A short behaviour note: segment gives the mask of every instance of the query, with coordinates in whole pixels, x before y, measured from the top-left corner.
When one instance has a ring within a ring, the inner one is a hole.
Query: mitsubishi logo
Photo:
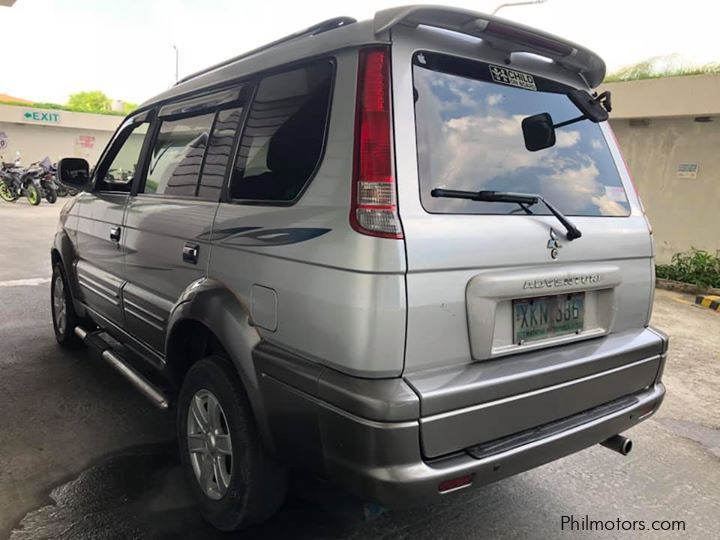
[[[557,259],[559,255],[559,249],[563,247],[558,240],[556,231],[552,228],[550,228],[550,238],[547,243],[547,247],[550,251],[550,255],[552,259]]]

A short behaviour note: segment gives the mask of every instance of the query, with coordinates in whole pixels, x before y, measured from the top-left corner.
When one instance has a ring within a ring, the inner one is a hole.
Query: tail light
[[[353,183],[350,219],[351,227],[360,233],[372,236],[398,239],[403,237],[397,209],[397,189],[394,175],[392,129],[390,95],[390,56],[388,47],[373,47],[360,50],[359,56],[359,68],[356,104],[354,162]]]

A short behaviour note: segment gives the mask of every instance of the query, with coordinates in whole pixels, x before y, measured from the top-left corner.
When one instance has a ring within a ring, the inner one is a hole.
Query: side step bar
[[[87,343],[95,348],[99,351],[102,358],[121,374],[137,389],[157,407],[163,410],[169,409],[169,400],[163,393],[144,377],[133,368],[121,357],[115,352],[111,351],[108,345],[101,339],[96,337],[78,325],[73,331],[83,342]]]

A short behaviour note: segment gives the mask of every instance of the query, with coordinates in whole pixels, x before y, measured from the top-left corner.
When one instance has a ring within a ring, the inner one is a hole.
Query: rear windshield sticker
[[[605,185],[605,193],[608,200],[618,202],[626,202],[626,196],[623,187],[619,186],[611,186]]]
[[[534,79],[531,75],[506,68],[501,66],[489,65],[489,68],[493,81],[499,83],[535,91],[537,90]]]

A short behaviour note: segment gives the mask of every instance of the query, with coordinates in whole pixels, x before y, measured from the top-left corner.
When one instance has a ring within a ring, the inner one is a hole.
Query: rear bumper
[[[632,340],[626,340],[624,350],[626,366],[645,366],[633,378],[633,386],[620,386],[621,391],[631,388],[628,393],[598,392],[597,388],[618,383],[617,377],[603,378],[619,370],[606,370],[593,377],[577,377],[563,383],[523,392],[513,385],[513,395],[501,397],[494,394],[501,389],[485,387],[481,392],[468,392],[468,387],[478,383],[478,379],[459,376],[468,369],[460,367],[439,394],[443,401],[428,399],[430,392],[423,393],[407,379],[377,380],[359,379],[340,374],[262,346],[256,352],[255,358],[276,453],[281,461],[323,476],[356,495],[392,507],[420,504],[443,498],[437,487],[441,482],[472,474],[472,486],[483,485],[535,467],[586,448],[626,430],[653,414],[663,400],[665,390],[660,380],[667,350],[667,338],[653,330],[643,330]],[[457,418],[468,412],[468,422],[476,422],[475,411],[490,411],[480,433],[472,434],[469,445],[458,433]],[[454,446],[452,451],[430,458],[425,446],[428,433],[434,442],[445,432]],[[533,415],[529,424],[517,421],[527,411],[537,407],[536,396],[542,396],[545,415]],[[474,394],[475,405],[446,409],[444,404],[464,402]],[[424,423],[431,419],[436,433],[428,432]],[[582,386],[596,377],[599,387]],[[639,359],[635,353],[628,356],[630,348],[647,356]],[[493,395],[493,400],[483,401],[483,395]],[[590,394],[595,401],[579,398]],[[640,333],[644,346],[638,348]],[[647,378],[640,386],[638,376]],[[609,362],[605,357],[598,357],[599,362]]]
[[[474,475],[471,486],[481,486],[544,464],[597,444],[614,435],[625,431],[651,415],[661,403],[666,390],[661,382],[634,396],[637,400],[632,405],[597,419],[538,440],[478,459],[471,456],[466,450],[449,456],[426,462],[417,451],[417,440],[409,436],[399,437],[399,433],[385,433],[369,438],[367,431],[373,427],[350,423],[344,427],[345,436],[355,433],[351,444],[360,445],[356,452],[373,454],[381,444],[395,445],[397,458],[404,462],[384,465],[380,462],[360,466],[335,453],[326,456],[333,478],[344,487],[358,495],[373,500],[390,507],[397,507],[427,503],[439,500],[444,496],[437,489],[441,482],[468,475]],[[397,447],[400,439],[403,447]]]

